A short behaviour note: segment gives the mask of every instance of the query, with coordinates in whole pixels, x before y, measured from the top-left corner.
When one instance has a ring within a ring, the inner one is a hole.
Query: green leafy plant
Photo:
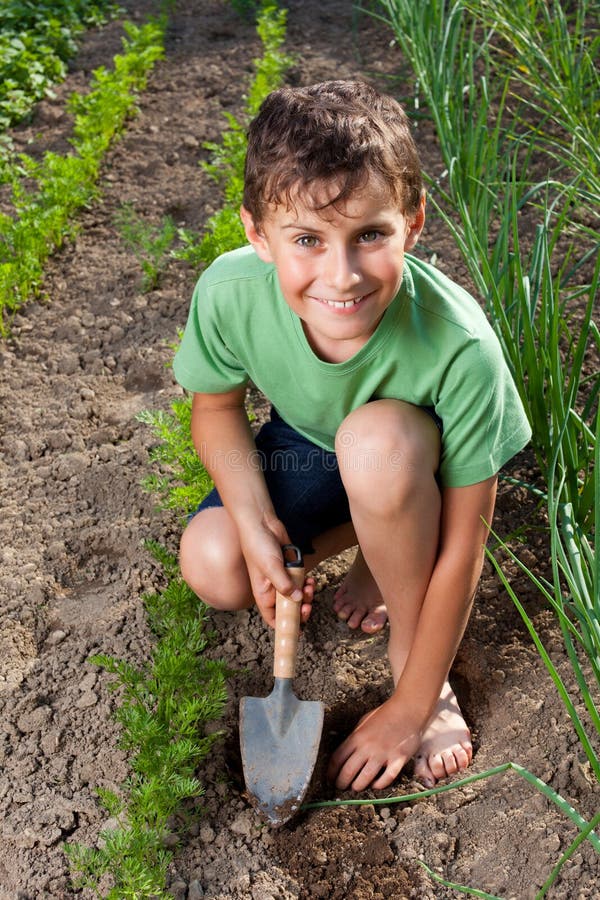
[[[0,13],[0,117],[0,130],[8,128],[28,115],[37,101],[50,94],[52,85],[64,79],[67,71],[67,64],[77,51],[76,39],[85,28],[101,24],[117,13],[118,7],[110,0],[58,0],[35,2],[24,0],[4,0]]]
[[[164,217],[158,225],[153,225],[145,221],[139,216],[131,205],[124,205],[115,217],[115,222],[123,240],[139,261],[143,270],[142,287],[143,292],[155,289],[158,285],[169,258],[169,252],[177,235],[177,227],[171,217]]]
[[[23,153],[18,159],[18,165],[8,172],[15,215],[3,214],[0,218],[0,334],[6,334],[11,315],[32,296],[40,292],[45,261],[74,231],[73,217],[76,211],[90,202],[95,194],[95,185],[103,155],[134,109],[136,92],[144,89],[149,71],[162,55],[165,19],[140,26],[129,24],[125,25],[124,53],[115,57],[113,70],[97,69],[89,93],[72,99],[71,106],[75,114],[74,153],[64,156],[48,152],[39,164]]]
[[[191,400],[189,396],[182,399],[173,401],[170,413],[162,411],[142,411],[137,418],[152,429],[157,441],[150,451],[150,459],[159,471],[144,478],[142,482],[143,487],[157,497],[161,508],[170,509],[186,514],[195,509],[213,484],[201,463],[193,444],[190,431],[191,419]]]
[[[165,844],[171,818],[185,799],[202,796],[203,787],[196,775],[197,769],[219,737],[219,732],[212,730],[212,723],[221,716],[226,699],[226,678],[229,673],[222,662],[209,659],[203,654],[211,637],[207,629],[206,608],[179,577],[176,557],[156,542],[148,542],[147,547],[164,567],[169,582],[163,591],[143,596],[149,623],[158,639],[148,663],[139,668],[107,655],[94,656],[89,661],[102,667],[115,678],[110,689],[121,691],[121,700],[115,716],[122,726],[121,747],[129,752],[132,773],[123,786],[121,796],[101,788],[97,793],[108,814],[118,819],[117,827],[101,832],[101,846],[92,849],[78,844],[65,846],[73,870],[78,873],[76,886],[92,888],[99,897],[99,881],[109,875],[113,885],[105,896],[110,900],[170,897],[164,889],[168,865],[174,855]]]

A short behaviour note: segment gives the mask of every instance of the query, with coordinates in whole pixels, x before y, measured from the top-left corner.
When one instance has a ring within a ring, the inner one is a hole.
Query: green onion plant
[[[556,0],[518,0],[508,5],[479,0],[416,4],[406,0],[379,0],[380,16],[390,23],[397,42],[415,72],[418,92],[435,124],[445,170],[428,175],[433,205],[451,230],[500,342],[533,429],[533,445],[542,479],[549,524],[552,582],[547,582],[521,564],[505,544],[501,545],[533,582],[556,613],[579,696],[571,697],[523,605],[492,556],[506,590],[520,611],[576,731],[594,777],[600,781],[600,583],[594,533],[600,508],[598,422],[600,336],[594,317],[600,273],[598,230],[588,212],[598,199],[598,72],[594,65],[599,44],[598,32],[590,31],[591,4],[578,0],[567,7]],[[543,894],[559,874],[560,864],[551,872]]]

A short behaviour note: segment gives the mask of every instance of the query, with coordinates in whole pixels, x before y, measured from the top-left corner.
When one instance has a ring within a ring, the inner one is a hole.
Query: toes
[[[469,741],[461,745],[457,745],[443,752],[427,756],[421,753],[416,755],[414,759],[414,777],[428,788],[434,787],[437,782],[467,768],[472,760],[472,746]]]
[[[429,758],[429,766],[437,781],[446,778],[467,767],[469,763],[469,759],[465,750],[462,747],[458,746],[439,754],[433,755]]]
[[[436,778],[429,765],[427,758],[422,754],[416,754],[414,761],[414,778],[421,783],[427,788],[431,788],[435,786]]]
[[[355,629],[359,627],[363,621],[365,616],[365,610],[360,608],[355,608],[351,615],[347,620],[348,628]]]
[[[385,625],[387,621],[387,613],[384,607],[380,607],[370,611],[363,619],[361,625],[362,630],[367,633],[375,633],[381,630]]]
[[[385,625],[387,621],[387,613],[384,606],[380,606],[370,610],[362,606],[357,604],[346,598],[346,591],[341,596],[336,595],[337,599],[334,603],[333,607],[339,619],[346,622],[351,629],[355,629],[359,627],[366,633],[372,634],[381,630]]]
[[[347,586],[343,583],[334,594],[333,607],[336,612],[344,605],[347,603]]]
[[[336,611],[338,618],[344,621],[348,621],[352,615],[355,610],[354,606],[349,603],[344,603],[343,605],[339,605],[336,609]]]
[[[472,759],[472,744],[469,742],[454,748],[454,755],[457,765],[457,770],[462,770],[468,767]]]

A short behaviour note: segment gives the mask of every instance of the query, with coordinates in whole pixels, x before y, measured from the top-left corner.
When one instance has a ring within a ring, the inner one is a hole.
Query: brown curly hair
[[[270,205],[284,202],[293,206],[293,196],[298,189],[308,194],[325,182],[336,184],[337,192],[327,203],[314,207],[320,209],[338,205],[365,186],[370,177],[375,176],[389,189],[391,199],[409,217],[417,212],[423,190],[420,161],[406,114],[398,102],[363,82],[337,80],[298,88],[284,87],[269,93],[249,127],[245,170],[243,202],[257,226],[261,224]]]

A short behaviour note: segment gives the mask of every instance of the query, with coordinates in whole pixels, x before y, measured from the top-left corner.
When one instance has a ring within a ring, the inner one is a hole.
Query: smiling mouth
[[[349,309],[359,304],[367,295],[362,295],[362,296],[345,301],[337,301],[320,298],[315,298],[321,303],[336,309]]]

